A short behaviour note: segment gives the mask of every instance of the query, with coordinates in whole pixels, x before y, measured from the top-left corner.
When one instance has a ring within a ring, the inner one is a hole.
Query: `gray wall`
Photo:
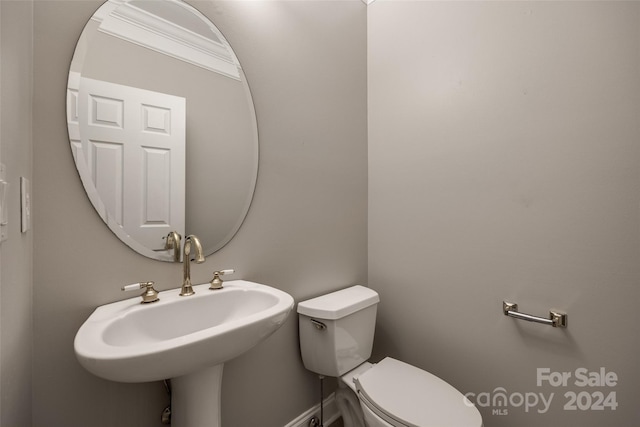
[[[597,427],[605,425],[628,426],[637,424],[640,375],[638,368],[640,277],[639,201],[640,163],[640,2],[390,2],[378,1],[368,7],[369,221],[369,285],[381,293],[376,353],[396,356],[438,374],[464,392],[490,393],[502,386],[510,397],[515,393],[556,393],[547,414],[514,406],[481,408],[486,427],[560,425]],[[537,387],[536,368],[573,372],[582,367],[594,372],[603,367],[620,378],[616,387],[578,387],[572,377],[564,388]],[[545,316],[552,307],[570,314],[567,330],[515,320],[502,315],[502,299],[517,301],[523,311]],[[564,410],[566,392],[616,392],[618,410]],[[509,415],[492,415],[492,409],[507,409]]]
[[[366,143],[366,16],[362,2],[217,2],[190,2],[213,20],[229,40],[241,62],[251,86],[259,124],[261,156],[257,190],[251,210],[241,230],[228,246],[208,258],[206,264],[191,266],[194,282],[206,282],[214,269],[236,268],[235,277],[260,282],[285,290],[299,300],[352,284],[366,282],[366,188],[367,176]],[[140,280],[155,280],[160,290],[179,287],[182,266],[151,261],[132,252],[108,231],[86,198],[74,166],[67,139],[64,110],[66,77],[75,44],[84,24],[101,2],[89,1],[39,1],[35,3],[34,160],[35,224],[38,232],[34,237],[34,306],[35,328],[33,425],[50,427],[159,426],[159,416],[167,401],[161,384],[120,384],[101,380],[82,370],[73,355],[73,338],[78,328],[96,306],[130,296],[119,292],[120,285]],[[222,422],[229,426],[282,426],[317,402],[317,379],[303,369],[299,356],[296,318],[294,314],[277,333],[245,355],[226,364],[223,381]]]
[[[11,185],[5,199],[8,204],[8,239],[0,247],[1,266],[0,281],[0,392],[0,426],[31,426],[31,407],[32,377],[31,373],[33,329],[32,322],[32,244],[31,231],[23,234],[20,228],[20,177],[32,178],[32,75],[33,5],[31,1],[0,1],[0,38],[1,42],[0,77],[0,158],[6,169],[6,181]]]

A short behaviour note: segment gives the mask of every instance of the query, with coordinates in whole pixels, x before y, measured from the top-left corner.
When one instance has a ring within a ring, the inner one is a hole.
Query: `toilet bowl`
[[[335,399],[345,427],[365,427],[364,420],[364,415],[359,400],[354,392],[342,385],[335,391]]]
[[[368,362],[372,348],[377,306],[379,298],[376,292],[368,288],[358,285],[298,303],[300,343],[303,362],[307,369],[320,375],[340,378],[336,399],[345,427],[482,427],[482,419],[478,410],[469,400],[451,385],[434,375],[404,362],[388,357],[375,364]]]

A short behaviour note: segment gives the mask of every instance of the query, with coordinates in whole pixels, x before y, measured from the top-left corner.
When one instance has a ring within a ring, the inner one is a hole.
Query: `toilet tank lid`
[[[298,305],[297,312],[307,316],[320,319],[333,320],[342,318],[357,311],[378,303],[380,300],[377,292],[369,288],[359,285],[350,287],[301,302]]]

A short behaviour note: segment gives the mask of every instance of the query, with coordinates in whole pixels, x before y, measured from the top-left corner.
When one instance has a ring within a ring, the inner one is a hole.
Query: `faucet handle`
[[[223,270],[215,271],[213,273],[213,278],[210,283],[210,290],[215,290],[224,288],[223,287],[223,280],[219,277],[226,274],[231,274],[235,273],[235,269],[225,269],[227,270]]]
[[[121,289],[123,291],[130,291],[135,290],[144,289],[144,292],[140,295],[142,299],[141,303],[151,303],[159,300],[159,294],[153,287],[155,282],[151,281],[146,282],[141,282],[123,286]]]

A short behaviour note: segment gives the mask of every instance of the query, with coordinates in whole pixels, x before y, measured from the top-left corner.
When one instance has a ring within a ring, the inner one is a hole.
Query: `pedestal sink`
[[[172,379],[172,427],[220,427],[220,391],[223,363],[247,351],[277,330],[285,321],[293,306],[293,298],[283,291],[261,284],[240,280],[226,281],[223,289],[212,291],[208,289],[209,284],[194,286],[195,296],[179,297],[179,289],[160,292],[160,301],[141,305],[139,297],[99,306],[83,324],[76,335],[74,345],[77,358],[84,368],[99,377],[119,382],[142,382]]]

